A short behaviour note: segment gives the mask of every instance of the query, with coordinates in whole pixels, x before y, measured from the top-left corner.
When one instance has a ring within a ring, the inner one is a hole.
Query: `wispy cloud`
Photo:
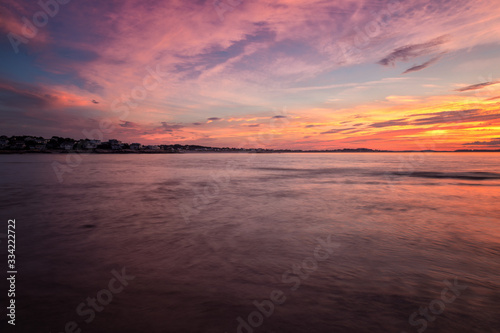
[[[129,121],[123,121],[123,123],[118,125],[125,128],[135,128],[139,127],[139,124]]]
[[[371,126],[369,127],[379,128],[397,126],[402,126],[407,125],[409,124],[407,119],[394,119],[396,120],[391,120],[387,121],[374,123],[368,126]]]
[[[370,124],[369,127],[378,128],[401,126],[421,126],[441,124],[450,124],[463,123],[487,121],[500,119],[500,113],[496,112],[486,112],[480,109],[465,109],[467,110],[449,111],[445,111],[430,113],[413,114],[403,118],[394,119]]]
[[[395,65],[396,61],[407,61],[410,59],[435,52],[437,47],[449,41],[450,37],[445,35],[436,38],[424,43],[407,45],[396,49],[388,55],[379,61],[378,63],[385,66],[391,65]]]
[[[464,143],[463,145],[468,146],[483,146],[496,147],[500,147],[500,138],[495,138],[488,141],[477,141],[468,143]]]
[[[492,81],[490,82],[485,82],[477,84],[470,85],[465,87],[456,89],[455,91],[463,92],[467,91],[476,90],[484,88],[488,86],[494,85],[500,83],[500,81]]]
[[[352,127],[351,128],[339,129],[331,129],[327,131],[319,133],[322,134],[333,134],[340,133],[353,130],[356,130],[356,128]]]
[[[161,126],[158,128],[165,132],[172,132],[175,130],[179,130],[185,127],[184,125],[176,124],[169,124],[166,122],[161,122]]]
[[[500,119],[500,113],[481,112],[481,110],[477,109],[470,109],[472,110],[454,111],[450,111],[435,113],[433,116],[414,120],[412,124],[417,125],[447,124],[458,123],[478,122],[485,121]]]
[[[437,62],[442,58],[442,55],[440,55],[435,57],[419,65],[416,65],[409,68],[402,73],[403,74],[407,74],[413,72],[419,71],[431,66],[432,65]]]

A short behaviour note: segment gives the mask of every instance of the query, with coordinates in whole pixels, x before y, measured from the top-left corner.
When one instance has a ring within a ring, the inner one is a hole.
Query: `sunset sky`
[[[0,56],[0,135],[29,135],[111,139],[148,144],[197,144],[215,146],[308,149],[365,148],[382,149],[483,149],[500,148],[500,7],[497,0],[440,0],[428,1],[336,0],[306,1],[288,0],[108,1],[44,0],[46,13],[36,1],[3,0],[0,5],[0,29],[2,33]]]

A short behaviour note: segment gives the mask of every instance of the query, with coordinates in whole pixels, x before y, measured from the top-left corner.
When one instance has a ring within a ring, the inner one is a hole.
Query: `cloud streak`
[[[419,65],[416,65],[409,68],[402,73],[403,74],[407,74],[413,72],[419,71],[429,67],[434,64],[438,62],[442,57],[442,55],[441,55],[434,57],[427,61]]]
[[[165,132],[172,132],[178,130],[179,130],[185,127],[185,126],[178,124],[171,124],[173,125],[166,123],[168,122],[161,122],[161,126],[158,128]]]
[[[344,132],[354,130],[356,130],[356,128],[352,127],[353,128],[337,129],[331,129],[327,131],[322,132],[319,134],[335,134]]]
[[[463,92],[475,90],[478,90],[486,87],[500,83],[500,81],[493,81],[489,82],[485,82],[477,84],[475,84],[460,88],[459,88],[454,91]]]
[[[396,126],[404,126],[409,124],[408,120],[406,119],[394,119],[396,120],[391,120],[387,121],[374,123],[368,126],[371,126],[369,127],[380,128]]]
[[[377,63],[384,66],[395,65],[399,61],[407,61],[414,58],[432,53],[436,51],[437,47],[444,44],[448,42],[450,37],[445,35],[436,38],[424,43],[407,45],[396,49]]]
[[[488,141],[477,141],[468,143],[464,143],[463,145],[468,146],[481,146],[496,147],[500,147],[500,138],[495,138]]]

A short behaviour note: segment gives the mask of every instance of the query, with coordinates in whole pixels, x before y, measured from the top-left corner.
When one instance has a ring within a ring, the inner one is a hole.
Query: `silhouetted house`
[[[160,150],[160,147],[157,145],[149,145],[145,147],[147,148],[145,149],[152,150]]]
[[[122,142],[118,140],[114,139],[109,139],[108,142],[112,150],[117,150],[122,149]]]
[[[9,141],[7,137],[1,137],[0,140],[0,148],[4,148],[8,146],[9,145]]]
[[[101,142],[100,140],[82,140],[81,139],[80,144],[83,149],[96,149],[97,147]]]
[[[17,149],[25,149],[26,147],[25,143],[22,141],[16,141],[14,144],[14,148]]]
[[[135,150],[139,150],[141,148],[141,144],[139,143],[131,143],[130,145],[130,149]]]
[[[65,150],[72,150],[74,145],[74,143],[70,142],[64,142],[60,144],[60,148],[64,149]]]
[[[162,145],[159,147],[165,151],[170,152],[175,152],[176,150],[175,151],[174,147],[166,145]]]

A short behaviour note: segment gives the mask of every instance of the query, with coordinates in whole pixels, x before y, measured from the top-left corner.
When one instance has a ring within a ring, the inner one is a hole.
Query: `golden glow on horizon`
[[[312,140],[317,140],[318,146],[311,148],[351,148],[369,146],[374,149],[389,149],[393,150],[416,149],[415,145],[434,145],[436,149],[457,149],[464,148],[463,144],[480,140],[484,141],[500,137],[500,115],[496,109],[497,103],[469,97],[445,95],[447,96],[433,96],[425,100],[394,96],[388,99],[391,105],[384,107],[377,102],[371,110],[368,104],[349,110],[349,116],[342,110],[315,109],[310,112],[303,110],[295,110],[288,115],[286,119],[273,119],[269,117],[231,117],[214,121],[207,120],[207,124],[218,125],[201,129],[190,127],[190,137],[182,137],[177,141],[182,142],[202,136],[208,136],[212,139],[226,139],[235,138],[238,142],[251,141],[253,147],[260,137],[272,137],[276,139],[267,147],[265,140],[260,140],[263,148],[279,148],[284,141],[292,141],[297,143],[287,146],[298,149],[309,149]],[[175,142],[176,137],[171,134],[142,135],[143,139],[150,141],[167,140]],[[351,115],[359,113],[364,115],[357,118]],[[484,117],[484,120],[478,120],[473,117]],[[300,113],[306,116],[295,116]]]

